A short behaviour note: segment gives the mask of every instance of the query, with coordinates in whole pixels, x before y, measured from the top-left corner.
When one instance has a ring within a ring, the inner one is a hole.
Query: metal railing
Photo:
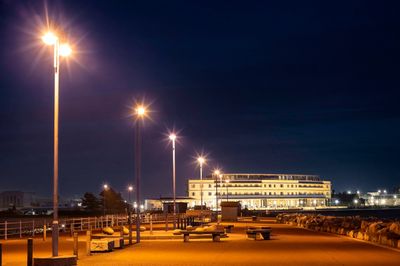
[[[22,219],[11,219],[0,222],[0,239],[16,238],[33,237],[39,234],[43,235],[45,231],[51,231],[52,218],[24,218]],[[107,215],[105,216],[79,217],[69,218],[59,218],[60,230],[62,232],[68,232],[72,233],[78,231],[83,231],[103,228],[108,226],[115,227],[128,225],[128,215]],[[164,215],[166,214],[141,214],[140,217],[141,223],[145,224],[154,223],[173,223],[174,219],[172,214]],[[176,216],[176,224],[179,224],[181,220],[186,218],[186,215],[182,214]],[[132,224],[135,224],[138,215],[132,214]]]

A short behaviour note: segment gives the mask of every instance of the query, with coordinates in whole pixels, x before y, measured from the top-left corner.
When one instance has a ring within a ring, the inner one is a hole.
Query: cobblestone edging
[[[373,217],[369,218],[361,218],[357,216],[346,216],[342,217],[304,214],[279,214],[276,218],[277,223],[287,224],[305,228],[321,232],[326,232],[346,236],[387,246],[400,249],[400,222],[397,220],[386,220],[378,219]]]

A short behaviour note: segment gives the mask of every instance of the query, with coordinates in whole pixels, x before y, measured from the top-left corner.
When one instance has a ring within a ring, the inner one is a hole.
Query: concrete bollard
[[[75,255],[78,260],[78,252],[79,248],[78,243],[78,233],[76,232],[74,232],[73,239],[73,255]]]
[[[46,223],[45,225],[44,223],[43,228],[43,241],[46,241],[47,233]]]
[[[30,237],[27,241],[27,266],[33,266],[33,239],[31,238]]]
[[[91,232],[89,229],[86,233],[86,255],[89,256],[91,255],[90,247],[91,243]]]
[[[152,217],[152,213],[150,216],[150,235],[153,235],[153,226]]]

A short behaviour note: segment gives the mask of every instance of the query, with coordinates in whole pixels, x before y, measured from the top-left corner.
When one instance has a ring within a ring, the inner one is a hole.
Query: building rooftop
[[[294,180],[315,181],[321,181],[321,180],[320,176],[316,175],[300,174],[282,174],[260,173],[225,173],[223,174],[222,174],[224,179],[235,180]],[[216,177],[213,175],[209,175],[204,178],[207,179],[213,179]]]

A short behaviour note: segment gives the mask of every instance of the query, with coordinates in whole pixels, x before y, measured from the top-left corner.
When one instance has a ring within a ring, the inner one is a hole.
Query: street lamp
[[[108,190],[108,186],[109,185],[105,184],[103,186],[103,216],[105,216],[106,204],[106,191]]]
[[[136,186],[136,200],[137,204],[135,208],[136,208],[136,243],[140,243],[140,208],[139,210],[140,202],[140,185],[141,171],[140,167],[141,161],[141,141],[140,128],[141,122],[146,116],[147,111],[145,106],[141,105],[137,105],[135,109],[136,121],[136,128],[135,133],[136,131],[135,142],[135,164]]]
[[[132,219],[131,202],[131,193],[133,190],[133,186],[128,186],[128,217],[129,235],[129,245],[133,244],[132,243]]]
[[[203,178],[203,165],[205,162],[205,158],[201,156],[197,158],[198,164],[199,162],[200,174],[200,180],[204,179]],[[201,210],[203,210],[203,185],[202,180],[200,186],[201,192],[200,192],[201,194]]]
[[[172,142],[172,163],[173,165],[172,170],[173,188],[173,228],[176,229],[176,175],[175,156],[175,142],[177,137],[176,134],[172,133],[169,136],[169,138]]]
[[[60,60],[60,56],[69,56],[72,52],[72,50],[68,44],[60,44],[59,39],[53,32],[49,32],[42,36],[42,41],[47,45],[53,46],[54,50],[54,117],[54,126],[53,159],[53,210],[52,233],[52,256],[57,258],[58,254],[59,223],[58,218],[58,165],[59,153],[58,149],[59,123],[59,80]]]
[[[228,201],[229,201],[229,197],[228,194],[229,196],[228,191],[228,184],[231,182],[228,180],[229,179],[225,180],[227,193],[227,198],[226,196],[227,200]]]

